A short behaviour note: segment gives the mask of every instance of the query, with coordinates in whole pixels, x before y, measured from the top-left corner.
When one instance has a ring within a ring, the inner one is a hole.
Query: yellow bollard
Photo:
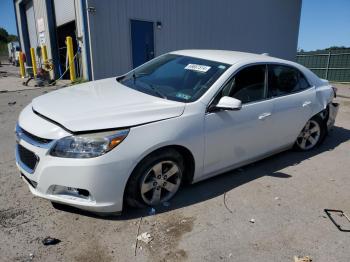
[[[34,77],[36,78],[37,74],[37,67],[35,53],[34,48],[30,48],[31,57],[33,72]]]
[[[47,51],[46,45],[42,45],[41,47],[42,61],[44,65],[45,67],[46,65],[48,60]]]
[[[20,74],[21,78],[24,78],[25,76],[24,58],[23,60],[24,55],[23,52],[19,52],[19,58],[20,70]]]
[[[74,55],[73,50],[73,46],[72,37],[68,36],[67,38],[66,36],[66,41],[68,57],[69,67],[70,74],[70,78],[71,82],[75,81],[76,77],[75,72]]]

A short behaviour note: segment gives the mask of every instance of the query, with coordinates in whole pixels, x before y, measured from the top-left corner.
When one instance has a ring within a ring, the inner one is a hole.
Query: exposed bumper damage
[[[333,127],[335,122],[335,121],[339,108],[339,103],[331,102],[328,106],[328,113],[327,128],[329,132]]]

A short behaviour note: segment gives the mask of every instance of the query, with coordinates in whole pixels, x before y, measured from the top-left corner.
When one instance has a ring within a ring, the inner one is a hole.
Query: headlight
[[[50,151],[50,155],[58,157],[71,158],[91,158],[103,155],[118,145],[125,139],[128,134],[129,130],[121,130],[117,131],[105,132],[91,134],[72,136],[65,137],[58,140]]]

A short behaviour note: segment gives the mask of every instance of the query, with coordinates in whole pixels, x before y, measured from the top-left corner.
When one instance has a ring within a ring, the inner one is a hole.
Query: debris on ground
[[[143,233],[138,236],[137,235],[137,240],[141,241],[147,244],[153,240],[153,239],[149,233],[147,232],[145,232]]]
[[[8,102],[8,105],[11,106],[16,104],[16,101],[12,101],[14,102]]]
[[[313,259],[309,256],[300,257],[298,256],[294,256],[294,262],[311,262],[312,260]]]
[[[187,222],[187,221],[188,220],[184,219],[179,222],[182,224],[183,224]]]
[[[32,254],[31,252],[29,255],[30,260],[33,260],[34,256],[33,252]]]
[[[255,223],[255,219],[253,218],[249,221],[251,223]]]
[[[324,209],[325,212],[328,217],[331,221],[340,231],[345,232],[350,232],[350,228],[345,228],[347,227],[342,225],[347,225],[350,221],[350,217],[341,210],[329,209]]]
[[[275,197],[275,200],[280,200],[280,198],[279,197]]]
[[[163,206],[165,207],[169,207],[170,205],[170,203],[168,202],[163,202]]]
[[[42,241],[43,244],[46,245],[55,245],[61,242],[61,240],[48,236],[49,237],[44,238]]]
[[[151,208],[149,212],[149,215],[155,215],[156,211],[154,208]]]
[[[233,212],[227,205],[226,200],[226,196],[227,192],[225,192],[224,195],[223,200],[225,208],[232,214]]]
[[[137,254],[136,250],[137,250],[138,239],[141,225],[142,221],[142,218],[144,217],[140,217],[138,227],[136,237],[137,235],[136,240],[134,251],[134,255],[136,256]]]

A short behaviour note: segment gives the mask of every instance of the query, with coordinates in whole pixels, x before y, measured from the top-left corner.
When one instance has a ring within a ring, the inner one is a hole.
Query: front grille
[[[39,159],[34,153],[24,147],[19,144],[18,145],[18,154],[21,162],[25,165],[30,169],[34,171],[35,168]]]
[[[42,144],[47,144],[51,142],[53,140],[49,139],[41,138],[34,135],[28,132],[22,128],[21,129],[22,133],[24,134],[31,139],[36,142]]]

